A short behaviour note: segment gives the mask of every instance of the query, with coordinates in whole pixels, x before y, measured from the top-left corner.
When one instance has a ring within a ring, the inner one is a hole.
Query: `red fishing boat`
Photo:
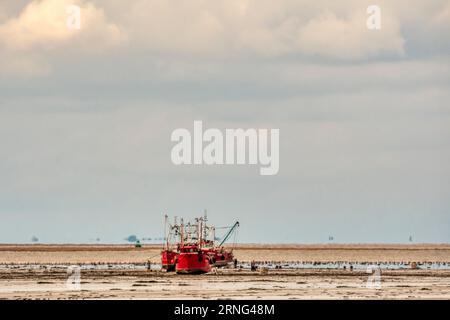
[[[235,232],[239,226],[239,222],[235,222],[235,224],[231,227],[222,239],[220,243],[217,245],[214,244],[212,248],[210,248],[211,256],[214,267],[225,267],[229,265],[234,262],[233,250],[225,250],[224,245],[229,238],[230,238],[233,233],[236,234]]]
[[[179,241],[175,238],[178,238],[180,234],[180,227],[177,222],[175,217],[175,222],[172,226],[168,222],[168,217],[169,216],[165,215],[164,240],[164,247],[161,253],[161,257],[162,269],[168,271],[175,271],[176,264],[178,255],[179,247],[173,245],[172,242],[175,241]]]
[[[207,250],[207,254],[210,256],[210,260],[214,267],[224,267],[234,262],[234,256],[232,250],[228,251],[223,248],[213,248]]]
[[[175,271],[176,261],[176,260],[178,253],[172,250],[167,249],[162,251],[161,254],[162,269],[164,269],[167,271]]]
[[[206,273],[210,271],[212,266],[217,267],[224,267],[229,265],[235,261],[232,250],[225,249],[223,245],[236,230],[239,225],[238,221],[231,227],[224,227],[229,229],[222,239],[220,243],[216,244],[215,232],[216,228],[206,224],[207,218],[205,213],[204,217],[196,218],[194,223],[189,222],[185,224],[182,219],[179,225],[175,216],[174,224],[168,224],[167,215],[165,217],[165,243],[161,255],[162,268],[168,271],[176,271],[177,273],[192,274]]]
[[[199,248],[197,244],[193,244],[191,245],[185,245],[180,247],[180,251],[178,255],[175,269],[177,273],[182,274],[197,274],[206,273],[211,271],[210,258],[206,253]]]

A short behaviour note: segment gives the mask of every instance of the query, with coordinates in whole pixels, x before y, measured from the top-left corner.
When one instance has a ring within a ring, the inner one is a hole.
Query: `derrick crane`
[[[238,226],[239,228],[239,223],[237,220],[235,223],[227,233],[222,240],[219,245],[220,248],[229,238],[232,234],[237,228]]]

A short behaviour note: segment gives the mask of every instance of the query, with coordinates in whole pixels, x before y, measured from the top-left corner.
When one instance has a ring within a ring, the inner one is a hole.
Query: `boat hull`
[[[164,269],[167,271],[175,271],[177,256],[178,255],[177,253],[173,251],[166,250],[161,252],[161,255],[162,269]]]
[[[205,252],[210,258],[210,260],[215,267],[225,267],[233,263],[234,257],[232,252],[230,251],[221,250],[215,249],[210,249],[205,251]]]
[[[211,271],[211,266],[209,262],[209,258],[206,254],[202,253],[180,253],[178,257],[176,265],[175,270],[178,274],[198,274],[207,273]]]

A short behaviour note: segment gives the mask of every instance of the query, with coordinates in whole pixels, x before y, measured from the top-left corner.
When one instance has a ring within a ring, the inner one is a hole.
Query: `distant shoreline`
[[[233,248],[237,250],[241,249],[264,250],[321,250],[325,249],[362,250],[372,250],[370,249],[380,250],[450,250],[450,244],[444,243],[439,243],[435,244],[431,243],[403,244],[386,244],[380,243],[348,244],[344,243],[328,244],[266,244],[244,243],[233,245],[225,245],[225,247]],[[141,248],[136,248],[133,243],[127,244],[0,244],[0,251],[128,251],[132,250],[141,251],[147,249],[160,249],[164,244],[149,244],[143,243]]]

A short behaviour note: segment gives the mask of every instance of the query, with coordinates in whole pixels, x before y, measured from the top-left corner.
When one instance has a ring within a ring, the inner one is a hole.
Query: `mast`
[[[175,236],[179,237],[180,235],[180,229],[177,222],[178,222],[177,220],[177,216],[174,216],[174,222],[173,227],[170,227],[175,230]]]
[[[167,224],[168,216],[166,213],[164,216],[164,237],[166,250],[170,249],[169,248],[169,242],[167,232]]]
[[[201,248],[202,244],[202,235],[203,229],[202,231],[203,223],[203,218],[200,218],[199,221],[199,236],[198,240],[199,248]]]
[[[198,243],[200,236],[200,227],[199,218],[195,218],[195,235],[193,237],[195,236],[195,239]]]
[[[181,218],[180,230],[181,234],[180,232],[181,236],[181,246],[185,245],[184,244],[184,227],[183,218]]]
[[[205,208],[204,213],[204,218],[203,216],[204,226],[203,236],[204,242],[207,238],[207,235],[208,229],[206,224],[207,220],[207,211]]]

